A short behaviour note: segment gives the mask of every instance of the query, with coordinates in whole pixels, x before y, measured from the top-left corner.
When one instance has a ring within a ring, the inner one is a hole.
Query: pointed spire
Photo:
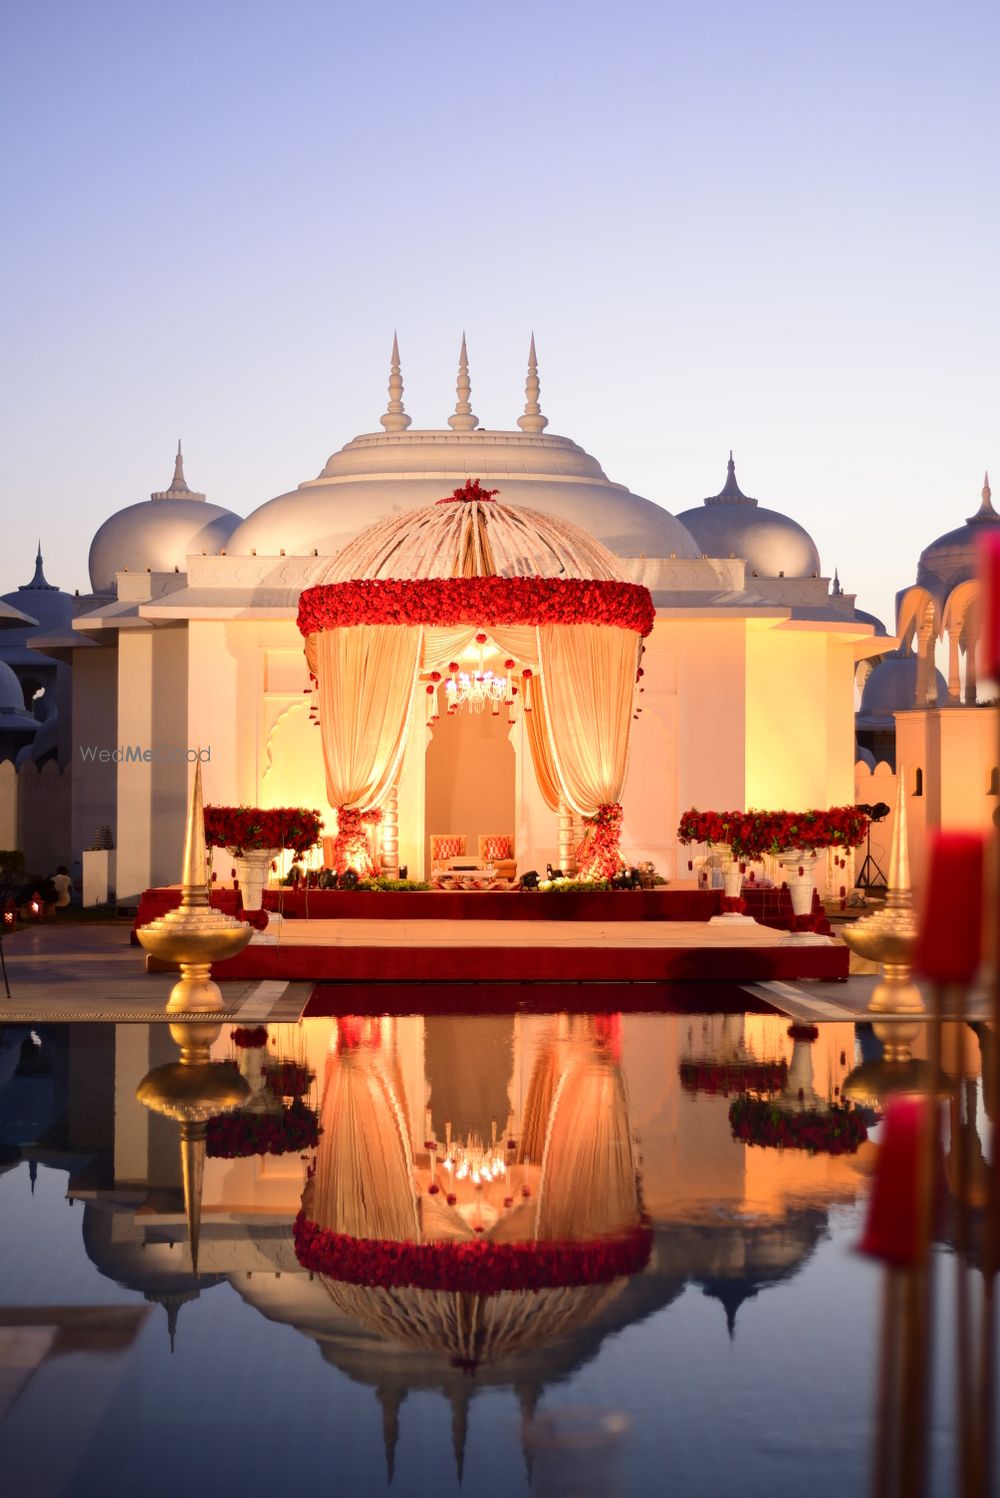
[[[717,495],[705,498],[704,503],[708,505],[719,504],[742,504],[756,506],[758,502],[755,498],[745,495],[740,489],[736,479],[734,458],[732,450],[730,450],[727,468],[727,480],[722,490]]]
[[[182,447],[181,440],[178,438],[177,451],[174,463],[174,470],[170,486],[166,491],[158,491],[151,493],[151,499],[155,500],[178,499],[187,499],[201,501],[205,500],[205,494],[192,491],[187,484],[184,473]]]
[[[530,342],[527,377],[525,387],[525,402],[523,415],[517,420],[517,424],[525,433],[541,433],[548,424],[548,420],[541,412],[539,401],[540,388],[534,336],[532,331]]]
[[[402,399],[403,388],[397,336],[394,331],[390,365],[390,374],[388,386],[389,399],[386,411],[380,418],[380,423],[386,431],[403,431],[411,426],[411,417],[405,413]]]
[[[457,398],[454,414],[448,418],[448,425],[455,431],[472,431],[478,426],[478,417],[473,414],[470,402],[471,387],[465,333],[463,332],[460,352],[459,367],[456,389]]]
[[[192,1273],[197,1276],[202,1200],[206,1151],[207,1126],[206,1122],[190,1122],[183,1120],[180,1127],[181,1139],[181,1159],[184,1200]]]
[[[975,515],[968,517],[968,523],[997,521],[1000,517],[992,506],[988,470],[984,475],[984,481],[981,493],[981,505]]]
[[[468,1433],[469,1393],[464,1386],[453,1391],[450,1397],[452,1412],[452,1444],[459,1487],[461,1487],[464,1471],[465,1451]]]
[[[397,1389],[393,1389],[380,1385],[377,1390],[377,1398],[382,1411],[383,1441],[386,1466],[387,1485],[392,1486],[395,1468],[395,1455],[400,1433],[399,1411],[405,1395]]]
[[[182,889],[181,908],[188,909],[209,906],[207,847],[205,837],[201,766],[200,757],[196,764],[188,811],[182,872]]]
[[[833,596],[842,596],[843,592],[839,577],[839,570],[835,567],[834,577],[831,591]]]
[[[48,583],[44,575],[41,543],[39,538],[36,553],[34,573],[30,582],[24,585],[20,585],[18,591],[59,591],[58,587]]]
[[[179,1307],[179,1302],[175,1298],[165,1302],[170,1350],[172,1356],[175,1352],[175,1346]]]

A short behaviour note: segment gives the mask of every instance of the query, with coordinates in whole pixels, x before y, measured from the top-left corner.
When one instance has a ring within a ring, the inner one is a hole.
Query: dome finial
[[[534,335],[532,331],[530,342],[527,377],[525,387],[525,402],[523,415],[518,419],[517,424],[522,431],[530,433],[542,433],[548,424],[547,418],[542,415],[539,400],[540,389]]]
[[[390,374],[388,386],[389,399],[386,411],[379,420],[385,431],[403,431],[411,426],[411,417],[405,413],[402,399],[403,391],[397,336],[394,330],[390,367]]]
[[[184,474],[182,446],[181,439],[178,439],[173,476],[168,490],[153,492],[150,497],[154,500],[176,499],[205,500],[206,495],[189,490]]]
[[[975,515],[968,517],[968,523],[984,521],[988,522],[995,521],[1000,518],[992,505],[992,498],[988,470],[984,474],[984,481],[981,493],[981,505]]]
[[[841,596],[843,592],[842,586],[840,582],[838,569],[835,567],[834,577],[831,591],[833,596]]]
[[[725,485],[718,495],[707,497],[704,501],[705,505],[722,504],[742,504],[756,506],[757,500],[742,493],[736,479],[734,458],[732,450],[730,450],[727,468],[727,477]]]
[[[48,583],[44,575],[43,562],[40,539],[39,538],[37,548],[33,577],[28,584],[20,585],[18,591],[59,591],[57,587]]]
[[[472,431],[478,426],[478,418],[472,412],[469,398],[471,390],[465,332],[463,330],[459,362],[459,369],[456,387],[457,400],[454,414],[448,418],[448,425],[455,431]]]

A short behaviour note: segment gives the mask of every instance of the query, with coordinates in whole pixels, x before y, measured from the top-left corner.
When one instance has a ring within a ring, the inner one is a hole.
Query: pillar
[[[399,876],[399,845],[398,792],[395,785],[387,796],[382,808],[383,816],[380,828],[381,847],[380,866],[382,877],[396,880]]]

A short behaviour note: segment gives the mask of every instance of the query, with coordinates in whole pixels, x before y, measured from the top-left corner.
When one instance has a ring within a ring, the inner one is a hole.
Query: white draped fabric
[[[502,656],[515,659],[519,666],[537,669],[539,664],[536,627],[532,626],[475,626],[462,625],[424,627],[421,663],[422,671],[446,671],[451,662],[459,660],[462,652],[474,646],[478,632],[486,634]]]
[[[395,782],[403,751],[417,680],[422,630],[419,625],[375,624],[333,628],[311,637],[314,651],[312,668],[318,679],[320,715],[329,803],[334,807],[360,810],[379,806]]]
[[[638,635],[626,629],[588,624],[550,624],[538,627],[542,693],[554,765],[562,792],[571,809],[584,816],[593,817],[601,806],[620,801],[628,766],[628,752],[640,642]]]

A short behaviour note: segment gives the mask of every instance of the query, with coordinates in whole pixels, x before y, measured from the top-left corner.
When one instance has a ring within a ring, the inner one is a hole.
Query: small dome
[[[233,532],[241,524],[240,517],[221,507],[207,503],[204,495],[191,491],[185,482],[181,450],[179,443],[174,474],[169,490],[151,493],[150,500],[129,506],[117,512],[104,522],[95,535],[90,549],[89,568],[92,588],[99,593],[114,592],[115,574],[123,570],[168,572],[185,566],[187,556],[203,551],[213,554],[224,548]]]
[[[326,583],[362,579],[410,579],[484,576],[567,578],[621,580],[615,558],[604,546],[576,525],[527,508],[503,503],[494,496],[499,492],[482,488],[472,479],[446,499],[375,523],[342,550],[318,580]]]
[[[25,715],[25,705],[22,687],[15,673],[7,663],[0,659],[0,727],[4,718],[11,714]]]
[[[977,550],[979,537],[989,528],[1000,525],[1000,517],[991,504],[991,491],[987,472],[984,479],[979,510],[966,520],[965,524],[937,538],[920,554],[916,582],[934,595],[944,599],[958,585],[977,576]]]
[[[868,676],[863,689],[859,713],[860,718],[879,717],[890,718],[894,712],[913,708],[916,700],[917,674],[917,658],[912,655],[901,655],[894,653],[885,657]],[[947,682],[939,670],[936,674],[938,701],[947,700]]]
[[[705,499],[702,505],[680,513],[677,518],[696,540],[700,553],[713,557],[735,556],[746,559],[750,573],[763,577],[797,578],[819,576],[821,571],[819,553],[811,537],[798,523],[784,515],[760,506],[757,500],[743,494],[736,481],[734,459],[730,452],[726,485],[719,494]]]
[[[874,632],[876,636],[883,637],[887,636],[888,632],[884,623],[874,615],[862,610],[856,608],[854,611],[854,620],[868,624],[874,627]]]
[[[60,632],[71,625],[75,606],[73,596],[48,583],[44,575],[41,547],[39,542],[32,579],[11,592],[3,595],[0,601],[20,609],[35,620],[41,633]]]
[[[432,430],[390,430],[357,437],[329,459],[321,475],[257,508],[233,533],[228,548],[233,554],[290,555],[334,555],[375,522],[429,505],[474,474],[486,485],[502,488],[504,503],[537,511],[555,521],[575,523],[619,558],[698,558],[702,549],[669,511],[609,480],[596,460],[571,440],[534,431]]]

